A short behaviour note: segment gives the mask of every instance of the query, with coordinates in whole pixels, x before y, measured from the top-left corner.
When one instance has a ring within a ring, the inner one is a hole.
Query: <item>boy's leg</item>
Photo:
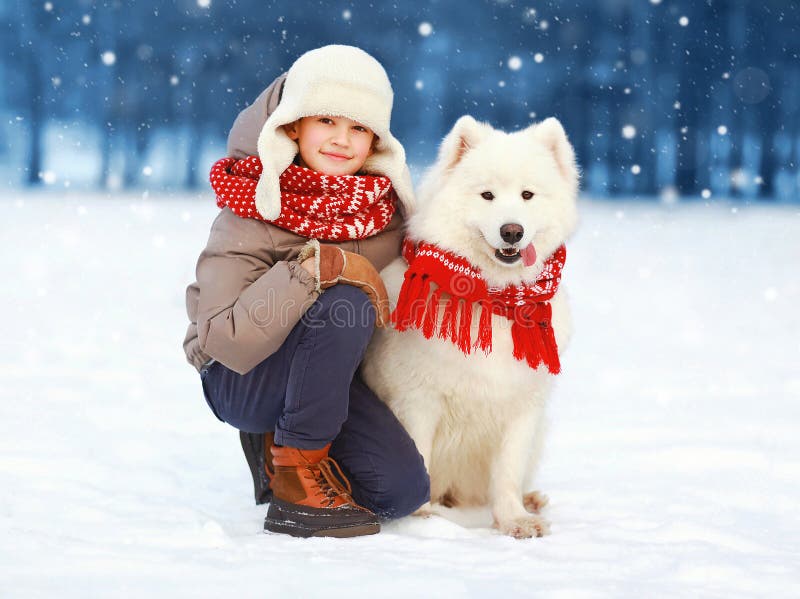
[[[384,519],[407,516],[429,500],[430,490],[429,477],[422,459],[414,443],[396,417],[363,381],[358,373],[353,379],[350,391],[349,415],[330,450],[330,454],[342,467],[351,482],[354,499],[360,504],[370,509]]]
[[[327,457],[331,441],[338,433],[347,416],[351,382],[373,332],[375,321],[375,310],[366,293],[352,286],[338,285],[324,292],[292,331],[280,350],[245,375],[239,375],[221,365],[205,374],[203,385],[209,403],[220,419],[244,431],[262,432],[275,428],[275,445],[270,449],[275,470],[270,482],[273,494],[265,524],[267,530],[301,536],[353,536],[378,532],[379,526],[375,515],[354,501],[337,480],[333,469],[337,466]]]
[[[275,426],[275,443],[303,449],[317,449],[328,445],[338,434],[347,417],[351,382],[365,352],[374,330],[376,313],[368,296],[359,288],[340,284],[325,291],[304,318],[306,330],[295,351],[290,367],[284,409]]]

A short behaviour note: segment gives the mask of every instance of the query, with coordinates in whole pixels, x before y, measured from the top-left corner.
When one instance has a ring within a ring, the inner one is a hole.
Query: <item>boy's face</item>
[[[334,117],[323,115],[316,115],[302,118],[285,126],[285,131],[290,138],[298,143],[301,165],[326,175],[352,175],[358,172],[372,153],[375,136],[371,130],[357,122],[344,117]]]

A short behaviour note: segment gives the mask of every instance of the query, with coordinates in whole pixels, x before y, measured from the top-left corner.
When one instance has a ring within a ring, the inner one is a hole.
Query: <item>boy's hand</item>
[[[364,257],[356,253],[345,251],[335,245],[324,245],[320,244],[317,258],[319,262],[320,288],[325,289],[337,284],[342,283],[355,286],[363,290],[369,297],[376,309],[376,326],[381,327],[387,326],[390,321],[390,312],[387,292],[384,284],[379,274],[372,264]],[[316,266],[313,257],[305,260],[301,264],[305,269],[307,261],[312,260],[310,267],[313,271]]]

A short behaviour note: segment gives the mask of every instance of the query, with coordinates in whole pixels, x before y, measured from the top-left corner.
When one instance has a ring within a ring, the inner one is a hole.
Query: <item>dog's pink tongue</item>
[[[531,243],[525,248],[520,252],[523,262],[526,267],[532,265],[536,262],[537,254],[534,245]]]

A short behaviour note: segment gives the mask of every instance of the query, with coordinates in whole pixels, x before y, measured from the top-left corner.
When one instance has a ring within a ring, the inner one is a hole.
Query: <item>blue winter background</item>
[[[168,3],[0,0],[0,185],[4,331],[0,342],[0,596],[315,596],[334,589],[353,596],[732,597],[800,597],[800,370],[800,278],[800,3],[787,1],[649,0],[354,2],[179,0]],[[575,335],[550,405],[550,431],[535,486],[550,495],[551,536],[522,542],[497,535],[486,510],[441,510],[438,516],[387,523],[376,538],[299,540],[260,533],[265,509],[252,505],[248,473],[235,431],[218,422],[205,406],[196,372],[186,364],[180,346],[186,323],[183,294],[217,209],[207,182],[208,166],[225,153],[225,136],[236,114],[303,51],[329,43],[357,44],[382,60],[396,89],[392,131],[405,144],[416,179],[434,158],[438,142],[462,113],[511,131],[553,114],[563,121],[582,167],[581,223],[563,275],[575,315]]]

